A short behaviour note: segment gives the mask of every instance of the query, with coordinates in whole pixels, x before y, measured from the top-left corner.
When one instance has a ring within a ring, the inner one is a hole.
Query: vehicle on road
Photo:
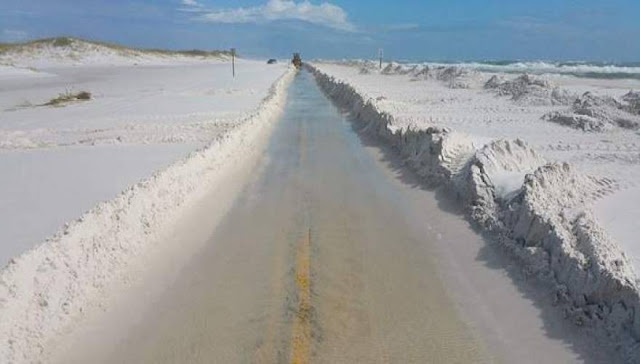
[[[302,61],[301,58],[300,53],[294,53],[293,56],[292,63],[295,67],[299,69],[302,65]]]

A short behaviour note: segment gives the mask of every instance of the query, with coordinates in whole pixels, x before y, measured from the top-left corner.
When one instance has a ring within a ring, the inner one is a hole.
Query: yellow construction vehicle
[[[292,63],[296,68],[300,69],[302,65],[302,61],[300,55],[300,53],[294,53],[293,56]]]

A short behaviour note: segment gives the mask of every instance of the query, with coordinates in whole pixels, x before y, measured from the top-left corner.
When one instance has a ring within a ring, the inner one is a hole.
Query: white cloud
[[[391,24],[384,27],[384,29],[388,30],[389,31],[404,31],[415,30],[419,28],[419,24],[411,23],[400,23],[398,24]]]
[[[355,31],[355,26],[349,22],[345,11],[338,6],[325,2],[315,5],[306,0],[297,3],[292,0],[269,0],[265,5],[252,7],[242,7],[229,9],[215,10],[201,9],[201,14],[197,19],[207,22],[216,23],[225,23],[229,24],[238,23],[263,23],[280,20],[298,20],[340,30],[351,31]],[[184,10],[193,12],[195,7],[200,5],[194,0],[182,0],[184,5],[188,5],[192,7]],[[193,5],[186,3],[194,3]]]
[[[10,29],[4,29],[1,34],[0,39],[1,40],[7,42],[17,42],[26,40],[28,37],[28,33],[24,31],[20,30]]]
[[[182,6],[179,10],[183,12],[190,13],[200,13],[206,10],[203,4],[198,1],[194,0],[180,0]]]

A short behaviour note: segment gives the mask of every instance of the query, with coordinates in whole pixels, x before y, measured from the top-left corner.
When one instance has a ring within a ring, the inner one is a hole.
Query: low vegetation
[[[200,57],[214,57],[231,56],[231,51],[220,51],[216,50],[212,51],[199,50],[195,49],[191,50],[174,50],[152,49],[136,49],[137,51],[165,55],[178,55]],[[238,55],[236,52],[236,58]]]
[[[72,43],[72,38],[60,37],[58,38],[54,38],[52,43],[54,47],[61,47],[70,46]]]
[[[32,48],[49,44],[55,47],[68,47],[73,46],[74,41],[97,45],[119,51],[130,51],[162,55],[178,55],[198,57],[220,57],[231,56],[231,52],[226,50],[214,50],[210,51],[193,49],[194,50],[176,50],[154,49],[127,47],[121,45],[105,42],[85,40],[71,37],[58,37],[54,38],[49,38],[41,39],[18,43],[0,43],[0,54],[13,50],[18,51],[24,51]]]
[[[67,91],[62,93],[57,97],[52,99],[43,105],[46,106],[61,106],[68,103],[78,101],[86,101],[91,99],[92,97],[91,93],[86,91],[81,91],[77,93],[69,92],[71,91]]]

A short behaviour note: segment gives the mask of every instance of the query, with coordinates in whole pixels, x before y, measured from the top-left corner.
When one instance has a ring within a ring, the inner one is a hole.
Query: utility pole
[[[379,60],[379,68],[382,69],[383,50],[383,48],[379,48],[378,52]]]
[[[235,79],[235,60],[236,50],[235,48],[231,48],[232,62],[232,74]]]

